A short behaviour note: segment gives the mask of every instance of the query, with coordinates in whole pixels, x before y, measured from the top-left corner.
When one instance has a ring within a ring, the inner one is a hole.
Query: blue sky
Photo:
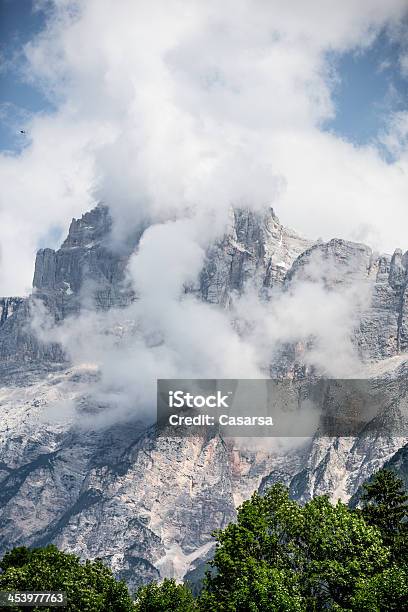
[[[349,140],[356,144],[365,144],[373,141],[384,128],[390,112],[404,110],[408,107],[408,79],[402,76],[398,64],[398,58],[401,51],[401,43],[391,40],[383,31],[365,51],[350,51],[341,55],[337,54],[329,56],[329,60],[335,71],[336,83],[333,89],[333,98],[337,116],[324,124],[323,128]],[[52,110],[52,105],[40,90],[30,85],[25,81],[22,69],[21,58],[22,47],[44,27],[45,16],[43,11],[34,9],[32,0],[0,0],[0,49],[3,60],[0,75],[0,150],[20,151],[27,139],[20,132],[30,114]]]
[[[21,70],[21,54],[23,45],[39,32],[44,25],[44,12],[33,10],[32,0],[0,0],[0,50],[2,61],[2,67],[0,73],[0,146],[2,150],[11,150],[18,151],[24,144],[24,135],[20,135],[20,130],[24,125],[26,118],[32,113],[50,110],[51,106],[40,90],[27,84]]]
[[[364,144],[373,140],[384,128],[390,113],[406,109],[408,105],[408,79],[403,77],[399,68],[399,58],[401,51],[401,43],[392,41],[383,31],[368,49],[363,52],[359,51],[348,52],[331,58],[334,67],[339,80],[334,89],[333,99],[335,103],[336,111],[336,117],[324,127],[358,144]]]

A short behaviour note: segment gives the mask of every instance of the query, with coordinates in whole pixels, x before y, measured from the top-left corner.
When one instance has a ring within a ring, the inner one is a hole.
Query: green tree
[[[43,548],[29,549],[22,547],[16,548],[7,553],[0,562],[0,567],[3,571],[0,575],[0,590],[33,591],[65,591],[67,596],[67,612],[127,612],[135,609],[125,583],[116,580],[109,569],[100,560],[83,562],[75,555],[62,552],[52,545]],[[37,608],[45,612],[53,608]],[[16,607],[17,610],[28,609]]]
[[[217,533],[217,547],[212,565],[218,570],[214,576],[209,575],[200,601],[202,609],[214,611],[284,611],[338,609],[352,609],[353,599],[362,588],[365,582],[383,571],[390,557],[390,551],[383,543],[378,528],[367,525],[362,516],[349,510],[347,506],[340,502],[333,506],[326,496],[315,498],[302,507],[290,499],[287,489],[281,485],[273,485],[263,497],[256,494],[239,509],[236,523]]]
[[[251,499],[243,503],[238,513],[237,522],[216,533],[217,545],[214,560],[210,563],[217,571],[212,575],[208,574],[205,588],[201,597],[201,606],[204,610],[237,611],[278,610],[297,611],[303,609],[299,582],[293,566],[284,562],[284,550],[289,545],[286,529],[290,522],[294,527],[299,522],[301,509],[298,504],[290,500],[286,489],[281,485],[274,485],[263,498],[255,493]]]
[[[191,612],[197,610],[196,602],[190,590],[185,585],[177,584],[174,580],[166,579],[160,584],[153,582],[145,586],[140,587],[136,594],[136,604],[135,609],[139,612]]]
[[[361,498],[361,512],[366,522],[379,528],[384,542],[391,547],[394,558],[402,558],[408,563],[408,496],[404,489],[403,482],[391,470],[381,469],[376,473],[371,481],[363,485],[364,492]]]
[[[360,612],[400,612],[407,609],[408,595],[408,567],[405,565],[399,566],[395,564],[391,567],[387,568],[382,572],[369,579],[357,584],[356,591],[352,599],[352,603],[351,608]]]

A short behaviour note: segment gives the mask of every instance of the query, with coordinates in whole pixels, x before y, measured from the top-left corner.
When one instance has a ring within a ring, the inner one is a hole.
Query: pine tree
[[[403,555],[406,561],[408,556],[406,550],[408,530],[408,496],[404,489],[403,482],[391,470],[381,469],[375,475],[372,481],[363,485],[364,491],[361,499],[362,515],[367,523],[380,529],[384,543],[391,547],[394,558]]]

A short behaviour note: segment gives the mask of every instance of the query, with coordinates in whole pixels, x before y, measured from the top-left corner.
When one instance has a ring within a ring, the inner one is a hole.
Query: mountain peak
[[[102,204],[98,204],[95,208],[87,212],[79,219],[72,219],[67,237],[61,246],[61,249],[75,248],[79,247],[90,248],[97,242],[99,242],[105,238],[111,230],[112,222],[108,207]]]

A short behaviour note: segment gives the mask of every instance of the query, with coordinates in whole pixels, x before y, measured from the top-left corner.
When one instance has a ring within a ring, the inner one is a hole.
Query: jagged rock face
[[[28,368],[30,363],[34,362],[38,364],[42,362],[51,362],[55,363],[64,359],[60,347],[50,344],[41,344],[29,327],[30,313],[30,299],[14,298],[2,298],[0,301],[1,316],[0,327],[0,380],[4,378],[7,382],[13,368],[21,369],[21,364],[25,364]]]
[[[126,304],[133,297],[128,287],[124,287],[126,266],[131,252],[136,248],[142,232],[138,232],[126,251],[118,253],[110,249],[109,237],[112,224],[107,207],[99,206],[78,220],[73,219],[66,239],[59,250],[41,249],[37,254],[33,284],[36,295],[49,300],[54,299],[60,318],[80,307],[80,301],[84,299],[84,290],[91,286],[96,307],[106,308]],[[231,294],[235,291],[241,292],[249,281],[260,289],[283,283],[285,274],[297,257],[312,243],[281,225],[273,210],[269,210],[264,216],[250,211],[238,210],[231,211],[231,225],[229,231],[221,241],[208,249],[205,265],[199,279],[199,285],[191,289],[200,293],[203,300],[228,306]]]
[[[361,348],[373,358],[377,359],[392,356],[405,351],[407,347],[407,329],[408,321],[407,294],[408,278],[406,265],[407,257],[402,255],[400,250],[396,250],[391,259],[384,256],[377,259],[372,267],[372,271],[375,275],[375,280],[370,308],[361,322],[358,338]]]
[[[37,252],[33,283],[33,295],[24,301],[19,298],[4,298],[10,305],[4,308],[7,325],[0,329],[0,355],[3,360],[13,361],[19,359],[36,364],[40,361],[63,362],[64,356],[57,346],[42,346],[30,329],[30,309],[33,299],[40,299],[57,322],[68,316],[77,314],[83,306],[104,309],[129,305],[135,296],[127,281],[125,272],[130,255],[136,248],[144,229],[135,232],[120,251],[113,248],[110,238],[112,223],[107,206],[98,206],[78,220],[72,219],[67,238],[59,250],[42,249]],[[246,210],[232,212],[231,228],[223,240],[208,249],[206,262],[197,285],[188,289],[207,301],[228,306],[232,293],[243,290],[247,282],[253,283],[259,291],[276,283],[282,283],[287,270],[296,258],[311,242],[301,238],[292,231],[283,227],[271,209],[264,217]],[[10,300],[15,300],[15,316],[10,316],[12,306]],[[21,303],[20,313],[16,311],[19,299]]]
[[[78,220],[73,219],[70,226],[68,236],[59,250],[41,249],[37,254],[33,283],[36,295],[52,301],[58,318],[64,318],[67,314],[79,310],[81,300],[93,300],[96,307],[106,308],[128,304],[131,297],[131,291],[124,286],[124,273],[130,252],[118,253],[110,248],[109,239],[112,224],[108,209],[103,206],[99,206]]]
[[[0,553],[18,544],[39,545],[51,541],[84,557],[102,557],[133,587],[145,581],[167,575],[181,577],[211,555],[213,544],[211,533],[235,518],[236,507],[254,491],[279,480],[287,483],[294,497],[303,501],[320,492],[347,500],[373,471],[392,458],[408,440],[388,434],[337,439],[318,439],[289,451],[270,444],[254,451],[218,437],[200,438],[172,438],[132,422],[96,429],[82,429],[72,418],[72,404],[81,406],[85,416],[104,409],[89,399],[88,387],[98,374],[93,370],[70,367],[58,346],[41,344],[30,328],[30,309],[34,299],[43,301],[57,322],[69,315],[75,316],[83,304],[102,309],[125,306],[137,298],[126,283],[126,265],[141,236],[142,227],[119,253],[110,242],[111,221],[107,207],[100,206],[71,223],[67,238],[59,250],[44,249],[38,252],[35,268],[33,297],[25,298],[4,298],[0,300],[0,511]],[[188,289],[204,300],[229,309],[234,294],[243,292],[249,284],[264,299],[270,299],[271,288],[290,289],[292,283],[311,278],[314,262],[325,270],[324,281],[328,289],[358,283],[369,289],[370,298],[353,337],[362,357],[372,364],[371,376],[392,375],[402,380],[406,374],[403,366],[408,339],[407,256],[396,250],[392,258],[373,254],[367,246],[336,239],[326,243],[311,243],[282,226],[271,209],[264,215],[242,210],[232,210],[230,228],[221,240],[209,247],[205,264],[196,285]],[[306,376],[296,345],[286,346],[272,374]]]
[[[0,298],[0,328],[7,320],[7,319],[17,312],[18,308],[23,304],[24,300],[23,298],[9,297],[11,298]]]
[[[42,249],[37,252],[33,283],[33,294],[26,299],[16,298],[3,298],[0,302],[0,374],[5,367],[8,372],[11,365],[23,361],[30,367],[43,368],[46,364],[63,363],[66,358],[58,345],[42,344],[30,327],[32,303],[40,299],[56,322],[63,320],[67,316],[77,314],[83,305],[105,309],[114,306],[126,306],[134,297],[133,293],[126,283],[124,272],[131,252],[137,242],[127,245],[119,252],[111,248],[109,240],[112,222],[108,210],[105,206],[98,206],[78,220],[73,219],[70,226],[68,236],[58,251],[50,249]]]
[[[406,445],[401,448],[398,451],[390,460],[385,463],[386,464],[383,466],[396,472],[403,482],[408,491],[408,445]]]
[[[206,263],[200,276],[200,292],[203,299],[209,302],[229,306],[231,295],[235,292],[241,293],[249,282],[260,292],[265,288],[270,288],[283,283],[287,271],[299,255],[311,245],[311,241],[301,238],[294,232],[282,226],[271,208],[263,217],[249,211],[237,210],[232,211],[231,225],[229,231],[221,242],[209,248]]]
[[[333,239],[327,243],[315,244],[301,254],[285,276],[285,285],[288,286],[295,281],[311,279],[314,267],[319,267],[319,274],[329,289],[341,285],[346,286],[352,283],[359,283],[362,290],[369,290],[369,300],[361,316],[360,323],[354,334],[354,341],[359,350],[361,357],[365,359],[380,359],[397,355],[407,350],[408,314],[407,296],[408,292],[408,273],[407,268],[408,252],[404,256],[398,248],[392,257],[386,255],[378,256],[367,246],[338,239]]]
[[[305,250],[295,262],[286,276],[286,284],[301,279],[303,280],[312,279],[316,267],[319,271],[319,275],[328,288],[333,287],[339,284],[346,284],[365,277],[371,274],[373,254],[370,248],[364,245],[339,239],[333,239],[326,243],[318,243]]]
[[[146,580],[156,579],[163,575],[180,576],[207,558],[213,548],[212,531],[223,527],[236,517],[236,505],[249,496],[272,469],[288,482],[290,475],[302,466],[298,454],[261,451],[243,451],[217,437],[170,438],[164,431],[158,436],[154,426],[146,430],[136,423],[94,430],[73,425],[66,398],[84,406],[84,415],[100,408],[86,403],[87,388],[97,373],[84,367],[59,371],[44,377],[35,377],[24,387],[13,385],[3,388],[0,397],[2,416],[0,427],[1,462],[0,517],[0,547],[2,551],[21,544],[39,546],[51,541],[84,557],[101,557],[109,563],[118,575],[126,578],[132,588]],[[59,418],[53,422],[54,411],[58,411]],[[61,419],[61,410],[67,415]]]

